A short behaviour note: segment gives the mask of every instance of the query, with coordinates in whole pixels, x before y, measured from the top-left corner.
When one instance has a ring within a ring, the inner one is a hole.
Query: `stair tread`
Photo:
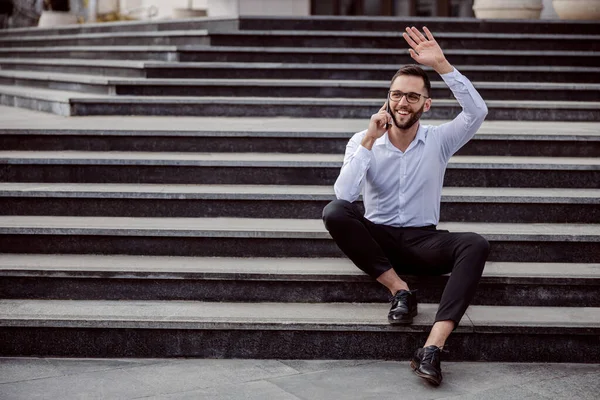
[[[343,155],[337,154],[291,153],[209,153],[175,152],[76,151],[15,151],[0,151],[0,162],[12,164],[35,164],[39,163],[50,164],[99,164],[103,165],[114,164],[124,165],[129,164],[167,165],[226,166],[255,166],[324,167],[340,167],[343,160]],[[450,160],[448,168],[504,168],[508,167],[526,169],[578,169],[595,170],[600,168],[600,159],[595,157],[552,157],[498,156],[453,156]]]
[[[138,86],[151,85],[177,86],[181,85],[214,86],[251,86],[316,87],[326,87],[330,86],[341,87],[386,88],[390,85],[388,81],[356,80],[329,80],[307,79],[178,79],[138,78],[124,78],[115,76],[97,75],[73,74],[54,72],[46,72],[11,70],[0,71],[0,77],[19,78],[100,84],[105,85],[134,85]],[[480,82],[474,81],[474,86],[481,89],[534,90],[573,90],[600,91],[600,84],[586,83],[519,82]],[[431,82],[432,88],[448,88],[443,82]],[[122,97],[133,97],[131,96],[118,96]],[[136,98],[145,96],[135,96]],[[168,96],[159,96],[163,98]]]
[[[82,234],[149,235],[227,237],[270,238],[297,238],[330,239],[329,235],[325,229],[321,220],[309,219],[215,218],[192,218],[92,217],[65,216],[0,216],[0,231],[4,234]],[[541,223],[529,224],[507,223],[483,223],[445,222],[438,225],[439,229],[445,229],[455,232],[476,232],[491,240],[542,240],[559,241],[563,240],[576,241],[600,241],[600,224],[557,224]]]
[[[119,278],[176,279],[189,278],[230,279],[296,280],[372,281],[369,277],[353,265],[350,260],[343,258],[254,258],[216,257],[147,256],[119,255],[31,254],[0,254],[0,276],[11,276],[102,277]],[[570,284],[573,279],[594,282],[600,280],[600,263],[545,263],[523,262],[487,262],[483,275],[484,282],[487,278],[509,278],[517,282],[521,280],[552,280],[554,284]]]
[[[182,36],[203,36],[208,35],[208,30],[204,29],[200,29],[198,30],[175,30],[153,31],[125,31],[121,32],[117,31],[108,32],[82,33],[67,34],[63,33],[57,33],[56,35],[28,36],[0,37],[0,45],[4,42],[29,41],[42,41],[55,40],[57,41],[75,39],[84,39],[126,37],[159,37]],[[582,35],[566,35],[565,38],[569,39],[573,36],[573,40],[578,38],[575,36],[582,36]]]
[[[334,192],[332,186],[306,185],[209,185],[161,184],[118,184],[96,183],[22,183],[0,182],[0,196],[71,197],[134,198],[160,198],[252,199],[330,200],[334,198]],[[514,202],[545,203],[552,202],[600,204],[600,189],[527,188],[509,188],[443,187],[442,192],[442,201],[447,202],[473,201],[498,202]]]
[[[87,116],[83,118],[66,118],[56,115],[0,105],[0,112],[4,116],[0,134],[20,134],[27,133],[45,135],[71,135],[75,134],[88,135],[100,134],[105,135],[146,135],[251,136],[324,137],[341,137],[348,138],[354,133],[366,129],[365,119],[305,118],[248,117],[177,117],[177,124],[172,123],[174,117],[160,116]],[[600,140],[600,122],[499,121],[485,120],[475,138],[510,138],[527,140],[533,136],[538,140]],[[437,125],[448,121],[423,119],[424,124]],[[106,129],[100,127],[111,127]]]
[[[406,55],[406,49],[357,48],[315,47],[306,48],[296,47],[285,47],[269,46],[265,47],[249,46],[212,46],[192,44],[188,45],[117,45],[111,46],[91,45],[81,46],[66,46],[22,47],[0,48],[0,53],[29,52],[79,51],[84,52],[119,51],[129,52],[138,51],[180,51],[191,52],[195,51],[222,52],[241,52],[274,53],[278,52],[293,53],[322,53],[329,54],[336,53],[347,54],[351,53],[358,54],[391,54]],[[560,50],[556,51],[544,50],[504,50],[482,49],[446,49],[443,54],[450,55],[495,55],[546,56],[574,56],[597,57],[600,53],[596,51],[584,51]]]
[[[425,329],[434,321],[437,304],[419,304],[419,314],[412,325],[407,327],[390,327],[386,319],[389,304],[373,303],[244,303],[177,301],[99,301],[79,300],[75,301],[55,300],[0,300],[0,325],[13,326],[113,327],[208,329],[231,327],[267,329],[335,329],[361,330],[368,327],[372,328],[411,331],[418,328]],[[596,330],[600,328],[600,308],[588,307],[469,306],[458,330],[468,331],[492,327],[507,329],[540,328],[552,328]]]
[[[260,62],[255,63],[243,62],[181,62],[147,61],[91,59],[37,58],[0,58],[0,64],[21,64],[54,65],[99,66],[130,68],[170,68],[174,69],[197,68],[225,68],[248,69],[252,68],[271,69],[275,67],[279,69],[331,69],[337,71],[347,69],[362,69],[366,70],[373,69],[377,70],[386,69],[396,71],[398,67],[396,64],[362,64],[340,63],[312,63]],[[547,66],[516,66],[482,65],[454,65],[460,72],[475,71],[505,71],[564,72],[600,72],[600,67]],[[424,67],[428,71],[432,70],[428,67]]]

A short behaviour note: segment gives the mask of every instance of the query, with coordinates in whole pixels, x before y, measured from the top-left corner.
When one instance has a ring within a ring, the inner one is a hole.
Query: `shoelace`
[[[439,359],[439,354],[441,350],[440,348],[438,348],[431,350],[432,349],[427,349],[425,350],[423,355],[422,362],[427,362],[431,364],[434,364],[436,358]]]
[[[417,289],[415,289],[411,291],[405,291],[401,292],[399,291],[395,294],[390,296],[388,299],[389,302],[392,302],[396,300],[397,299],[403,299],[408,297],[412,294],[417,292]]]
[[[437,347],[433,350],[429,349],[424,351],[423,355],[422,362],[428,362],[432,364],[433,362],[436,357],[439,364],[440,353],[449,353],[445,346],[442,347]]]

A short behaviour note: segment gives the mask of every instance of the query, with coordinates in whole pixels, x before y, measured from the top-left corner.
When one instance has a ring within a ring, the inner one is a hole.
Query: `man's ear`
[[[432,100],[431,98],[427,98],[424,105],[424,112],[427,112],[431,108]]]

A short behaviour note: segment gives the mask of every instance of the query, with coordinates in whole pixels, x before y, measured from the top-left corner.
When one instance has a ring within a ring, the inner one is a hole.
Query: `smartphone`
[[[391,115],[392,113],[391,114],[391,109],[389,105],[389,101],[388,100],[387,105],[386,111]],[[386,129],[392,128],[391,127],[391,123],[386,123],[385,128]]]

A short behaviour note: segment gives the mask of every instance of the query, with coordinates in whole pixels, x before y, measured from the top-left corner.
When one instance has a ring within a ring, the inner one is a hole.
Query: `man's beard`
[[[411,110],[405,110],[412,113],[411,117],[403,124],[399,124],[396,118],[396,114],[392,112],[392,118],[395,126],[403,130],[408,129],[414,125],[420,118],[424,111],[424,108],[425,104],[423,104],[423,105],[420,109],[413,113],[412,112]]]

